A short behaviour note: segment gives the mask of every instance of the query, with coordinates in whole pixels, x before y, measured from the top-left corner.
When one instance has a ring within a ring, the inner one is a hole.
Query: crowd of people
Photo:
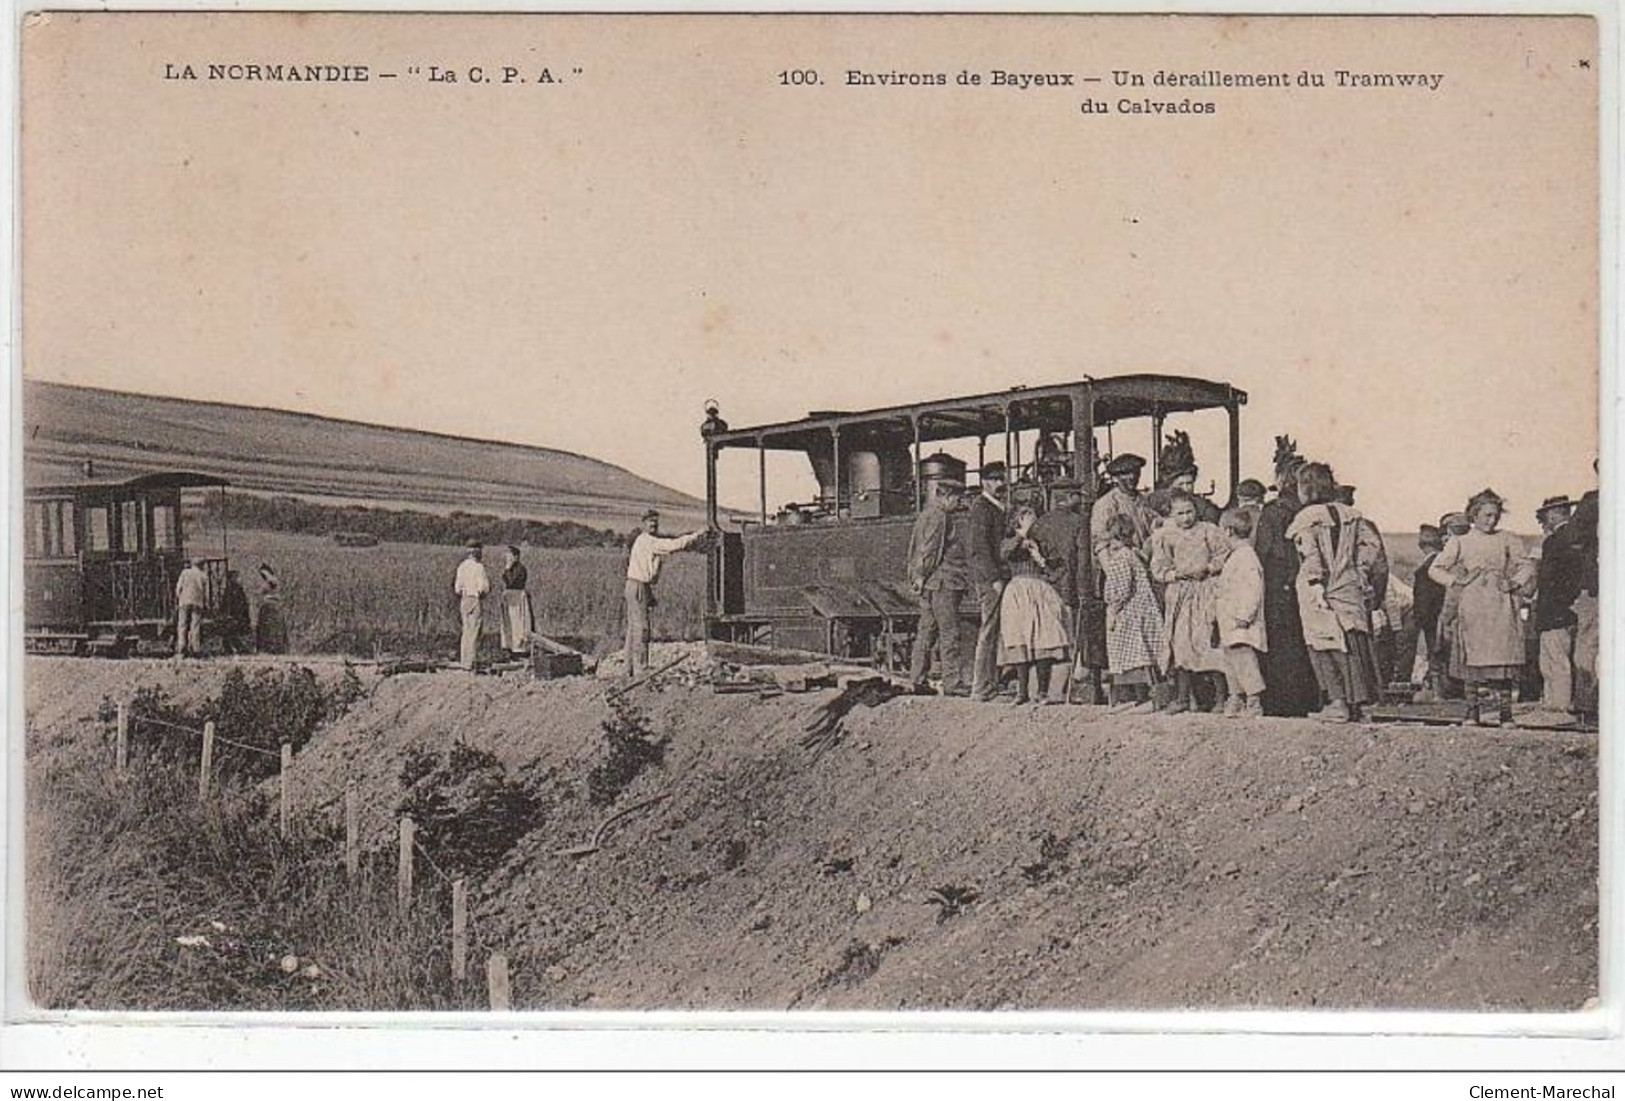
[[[1359,721],[1394,682],[1412,685],[1411,701],[1463,700],[1467,721],[1495,726],[1512,721],[1512,705],[1537,683],[1547,723],[1596,720],[1597,497],[1594,489],[1577,502],[1549,497],[1536,512],[1546,537],[1538,557],[1502,526],[1507,502],[1488,489],[1418,533],[1423,559],[1410,583],[1390,576],[1390,559],[1378,527],[1354,506],[1354,487],[1339,482],[1328,464],[1306,461],[1284,436],[1277,441],[1272,496],[1256,478],[1238,484],[1234,505],[1222,511],[1194,490],[1198,471],[1184,439],[1162,455],[1160,483],[1148,493],[1139,488],[1146,460],[1126,453],[1107,462],[1096,502],[1085,512],[1083,486],[1064,478],[1052,483],[1049,512],[1009,500],[1006,466],[996,461],[981,468],[979,492],[967,504],[963,482],[938,479],[911,535],[907,576],[921,608],[909,676],[922,692],[936,663],[943,693],[992,702],[1011,681],[1014,703],[1057,704],[1076,698],[1075,671],[1090,670],[1107,681],[1109,706],[1130,712],[1214,710],[1229,716],[1312,716],[1330,722]],[[968,684],[959,652],[961,605],[974,600],[978,625]],[[1398,647],[1413,625],[1417,641],[1413,662]]]
[[[288,632],[281,605],[281,582],[274,568],[262,562],[257,571],[257,604],[253,608],[238,570],[225,571],[219,603],[219,631],[224,653],[231,654],[265,653],[279,654],[288,652]],[[209,609],[210,578],[200,558],[187,558],[177,577],[175,588],[176,626],[176,658],[203,657],[203,625]]]

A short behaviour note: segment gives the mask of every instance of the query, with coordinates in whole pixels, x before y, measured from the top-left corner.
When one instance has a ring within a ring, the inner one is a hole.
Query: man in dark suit
[[[1573,505],[1567,496],[1547,498],[1536,512],[1536,518],[1545,534],[1538,571],[1538,585],[1533,612],[1535,629],[1539,637],[1539,663],[1542,682],[1542,704],[1545,709],[1555,712],[1570,712],[1574,707],[1573,663],[1577,618],[1572,606],[1580,594],[1584,578],[1584,559],[1570,527]]]
[[[1089,593],[1082,571],[1087,556],[1090,526],[1082,514],[1083,494],[1081,484],[1065,478],[1052,482],[1052,508],[1033,523],[1029,536],[1036,543],[1049,566],[1048,578],[1069,610],[1078,660],[1073,667],[1090,664],[1085,659],[1089,652],[1082,634],[1078,613],[1080,599]],[[1059,698],[1072,699],[1069,686]]]
[[[968,563],[977,600],[980,623],[973,666],[972,698],[986,702],[996,697],[998,686],[998,658],[1000,629],[999,608],[1007,573],[999,549],[1006,530],[1006,468],[1003,462],[992,462],[980,471],[981,493],[969,507],[966,526]]]

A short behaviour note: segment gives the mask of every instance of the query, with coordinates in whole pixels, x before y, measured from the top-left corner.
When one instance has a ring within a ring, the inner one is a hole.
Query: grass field
[[[455,547],[389,543],[367,548],[344,548],[323,537],[256,531],[232,532],[229,555],[251,584],[257,564],[268,561],[283,579],[285,608],[294,652],[340,653],[369,658],[377,649],[392,654],[455,654],[460,630],[458,608],[450,586],[463,551]],[[620,548],[538,549],[523,549],[538,630],[551,637],[577,641],[583,650],[601,655],[620,648],[624,634],[622,596],[626,552]],[[706,559],[699,553],[683,553],[666,560],[652,622],[655,639],[690,640],[702,637]],[[1392,572],[1409,585],[1420,557],[1413,535],[1385,534]],[[495,647],[498,632],[496,601],[487,601],[484,646]],[[489,548],[484,559],[496,585],[503,560],[500,548]]]
[[[243,574],[253,600],[253,572],[262,561],[273,565],[283,582],[283,604],[294,651],[372,656],[376,647],[386,653],[455,655],[460,631],[458,604],[452,592],[453,576],[463,553],[461,548],[389,543],[367,548],[345,548],[321,537],[243,530],[230,535],[230,557]],[[620,648],[625,631],[622,607],[626,551],[617,548],[523,549],[538,630],[551,637],[580,640],[582,649],[601,654]],[[669,557],[662,574],[651,625],[655,639],[680,640],[701,638],[705,582],[705,557],[694,552]],[[496,602],[488,599],[483,646],[496,647],[498,626]],[[484,560],[495,586],[500,586],[501,550],[489,547]]]

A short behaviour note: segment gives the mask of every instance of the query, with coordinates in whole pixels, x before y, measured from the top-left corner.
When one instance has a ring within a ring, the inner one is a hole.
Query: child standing
[[[1111,700],[1114,710],[1141,713],[1152,711],[1151,690],[1159,681],[1159,657],[1165,645],[1161,610],[1145,563],[1133,546],[1137,535],[1133,519],[1124,513],[1107,518],[1097,559],[1103,575],[1102,596],[1106,609],[1108,671],[1111,677]]]
[[[1226,717],[1263,717],[1261,697],[1264,687],[1258,656],[1268,650],[1263,611],[1264,586],[1262,566],[1252,544],[1254,518],[1250,512],[1239,508],[1226,511],[1221,517],[1220,526],[1231,548],[1220,575],[1216,600],[1217,618],[1227,680],[1231,693],[1223,710]]]
[[[1164,710],[1170,715],[1192,710],[1195,676],[1210,674],[1215,677],[1218,698],[1224,698],[1223,655],[1212,639],[1216,619],[1215,596],[1218,575],[1231,549],[1216,525],[1198,519],[1196,497],[1182,491],[1173,492],[1168,521],[1152,532],[1149,570],[1153,579],[1166,587],[1164,593],[1167,664],[1174,674],[1176,694]]]

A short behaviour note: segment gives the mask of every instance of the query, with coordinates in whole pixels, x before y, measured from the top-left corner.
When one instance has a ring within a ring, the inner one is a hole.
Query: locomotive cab
[[[918,601],[907,584],[907,556],[913,521],[939,479],[969,480],[973,494],[978,470],[996,458],[1010,470],[1008,502],[1047,509],[1060,482],[1081,483],[1086,511],[1103,489],[1103,467],[1132,420],[1144,422],[1154,475],[1166,419],[1217,410],[1224,420],[1210,436],[1227,436],[1228,496],[1239,480],[1239,411],[1247,395],[1227,384],[1177,376],[1137,374],[928,402],[865,412],[817,412],[799,421],[730,430],[711,404],[702,434],[706,447],[709,526],[713,532],[707,590],[706,636],[714,651],[739,656],[830,657],[894,668],[906,665],[918,614]],[[718,460],[729,451],[755,451],[756,516],[723,524],[718,499]],[[816,486],[805,498],[770,510],[769,457],[778,471],[798,454]],[[1082,567],[1086,613],[1100,605],[1091,562]],[[964,608],[974,618],[973,598]]]

